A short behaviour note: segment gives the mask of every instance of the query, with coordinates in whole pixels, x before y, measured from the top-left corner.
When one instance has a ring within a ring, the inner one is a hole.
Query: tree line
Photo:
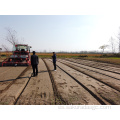
[[[110,48],[112,53],[117,53],[117,50],[119,54],[120,52],[120,26],[118,32],[118,33],[116,37],[117,38],[115,38],[111,36],[109,40],[109,45],[103,44],[105,45],[100,46],[99,49],[103,50],[101,52],[97,51],[76,51],[72,52],[71,50],[71,52],[63,51],[59,51],[56,53],[77,53],[86,54],[84,53],[88,54],[91,53],[89,54],[100,53],[105,53],[105,49],[109,47]],[[11,44],[12,45],[18,44],[19,42],[18,38],[17,37],[17,32],[14,30],[10,28],[6,28],[7,34],[5,40]],[[8,50],[10,49],[5,45],[2,45],[2,48],[0,48],[1,51],[3,49],[8,52],[12,50]],[[49,51],[45,50],[43,50],[44,53],[49,53]],[[42,53],[42,51],[40,52]]]

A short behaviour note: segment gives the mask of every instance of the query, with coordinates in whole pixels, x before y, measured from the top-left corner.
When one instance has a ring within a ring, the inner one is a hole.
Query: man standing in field
[[[55,52],[53,52],[53,56],[52,56],[54,68],[54,71],[56,71],[56,56]]]
[[[39,56],[35,55],[35,51],[33,51],[33,55],[31,57],[31,63],[33,71],[33,76],[37,76],[38,74],[38,66],[39,62],[38,57]],[[36,69],[36,73],[35,71]]]

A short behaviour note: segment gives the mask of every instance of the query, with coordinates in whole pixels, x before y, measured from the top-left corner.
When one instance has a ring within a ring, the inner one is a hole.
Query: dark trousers
[[[56,62],[53,62],[54,68],[55,71],[56,69]]]
[[[34,76],[38,74],[38,65],[36,64],[37,65],[32,65],[33,71]]]

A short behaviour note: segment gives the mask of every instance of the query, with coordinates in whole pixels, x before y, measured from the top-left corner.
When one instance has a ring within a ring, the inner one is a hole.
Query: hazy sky
[[[7,37],[7,32],[5,28],[9,27],[16,31],[17,31],[17,36],[20,42],[27,44],[32,46],[32,50],[41,51],[45,50],[50,51],[73,51],[94,50],[99,50],[99,47],[104,44],[109,44],[109,40],[111,36],[115,37],[116,34],[117,36],[119,25],[120,27],[120,17],[111,15],[112,16],[102,15],[0,15],[0,46],[3,44],[11,48],[10,44],[5,40],[6,35]]]

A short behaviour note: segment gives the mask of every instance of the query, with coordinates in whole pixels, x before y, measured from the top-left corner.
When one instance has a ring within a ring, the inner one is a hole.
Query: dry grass
[[[82,58],[96,61],[105,62],[115,64],[119,64],[120,66],[120,58],[114,58],[116,57],[110,58],[111,57],[106,58],[108,57],[102,58],[101,57],[100,58],[101,54],[80,54],[66,53],[68,54],[64,53],[56,53],[58,59],[59,58]],[[54,54],[50,53],[37,53],[35,54],[42,58],[52,58],[50,57]],[[0,55],[6,55],[6,57],[2,57],[1,56],[0,61],[5,59],[7,57],[13,54],[11,53],[13,52],[0,52]],[[88,56],[86,57],[79,57],[81,56]],[[31,54],[32,56],[32,53]]]
[[[86,59],[95,61],[108,63],[115,64],[116,64],[120,65],[120,58],[91,58],[87,57],[89,58],[84,58]]]
[[[87,55],[88,57],[95,56],[101,56],[101,54],[80,54],[68,53],[56,53],[57,56],[78,56],[82,55],[83,56]],[[35,53],[38,55],[44,55],[42,56],[51,55],[52,56],[54,54],[50,53]],[[31,54],[32,54],[32,53],[31,52]]]
[[[83,56],[87,55],[88,57],[95,56],[100,56],[102,54],[81,54],[67,53],[56,53],[57,56],[78,56],[82,55]],[[54,54],[50,53],[36,53],[36,55],[48,56],[52,56]],[[12,55],[12,52],[0,52],[1,55],[7,55],[5,56],[9,55]],[[31,55],[33,54],[31,53],[30,53]]]

